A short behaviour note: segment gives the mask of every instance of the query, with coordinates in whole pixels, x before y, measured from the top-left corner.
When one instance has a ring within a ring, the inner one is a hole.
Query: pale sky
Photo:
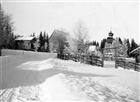
[[[75,24],[79,19],[83,20],[89,31],[89,38],[91,41],[95,40],[100,42],[103,38],[107,38],[111,26],[114,37],[128,38],[130,39],[134,38],[137,43],[140,43],[139,28],[139,3],[137,2],[83,2],[58,2],[60,3],[54,2],[2,2],[2,6],[5,12],[12,14],[13,20],[15,23],[14,25],[16,29],[15,29],[14,33],[19,35],[28,36],[34,32],[35,32],[36,35],[39,35],[40,31],[45,31],[50,35],[51,35],[54,29],[59,29],[63,28],[64,29],[72,35],[73,33],[73,28]]]

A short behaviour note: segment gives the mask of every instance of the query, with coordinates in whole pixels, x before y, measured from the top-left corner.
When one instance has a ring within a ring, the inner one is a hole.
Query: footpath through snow
[[[65,61],[53,58],[46,59],[42,60],[33,60],[21,57],[20,58],[19,56],[17,61],[15,57],[7,57],[3,58],[3,65],[1,69],[1,74],[0,76],[2,76],[0,83],[0,101],[3,102],[36,102],[59,101],[83,101],[88,102],[86,101],[101,102],[139,102],[139,72],[132,72],[124,70],[116,69],[112,68],[106,69],[108,68],[104,68],[82,64],[78,62],[69,61]]]

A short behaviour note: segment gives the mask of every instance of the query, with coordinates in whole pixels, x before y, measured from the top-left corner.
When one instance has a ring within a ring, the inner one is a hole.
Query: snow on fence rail
[[[122,59],[117,59],[116,61],[118,66],[123,67],[125,69],[134,69],[136,71],[140,71],[140,63],[137,63],[129,61]]]

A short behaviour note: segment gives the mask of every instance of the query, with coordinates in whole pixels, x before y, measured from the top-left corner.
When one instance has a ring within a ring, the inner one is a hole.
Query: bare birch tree
[[[85,46],[84,42],[87,40],[88,36],[88,30],[83,21],[81,20],[79,20],[75,25],[73,31],[76,41],[76,44],[78,53],[80,53],[80,54],[84,52],[84,48]]]

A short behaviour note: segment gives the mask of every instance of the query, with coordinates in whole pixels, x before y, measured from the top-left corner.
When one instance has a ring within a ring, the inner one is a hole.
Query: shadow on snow
[[[47,78],[51,77],[60,73],[67,75],[75,75],[81,77],[111,77],[113,76],[105,75],[99,75],[95,74],[83,73],[76,72],[65,70],[55,68],[47,69],[40,71],[30,70],[26,70],[18,69],[15,64],[14,68],[10,69],[12,67],[8,66],[10,67],[6,70],[4,69],[2,69],[2,81],[0,82],[0,86],[3,86],[1,87],[0,88],[1,89],[15,88],[17,87],[30,86],[37,85],[43,83]],[[11,70],[8,70],[9,69]],[[54,83],[55,85],[55,82]]]

